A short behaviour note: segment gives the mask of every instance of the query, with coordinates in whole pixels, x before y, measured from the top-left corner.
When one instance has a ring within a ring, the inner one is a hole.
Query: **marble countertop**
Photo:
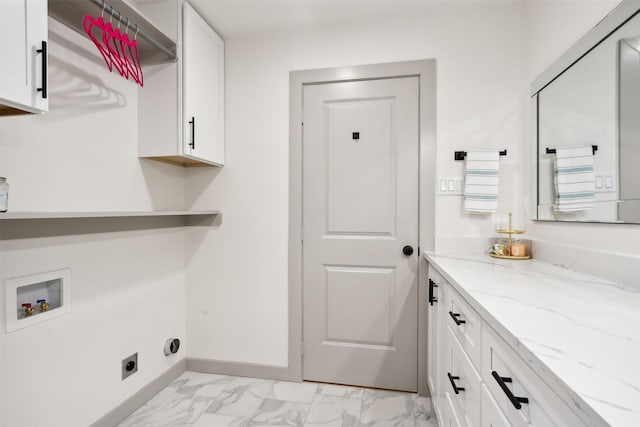
[[[640,290],[535,260],[520,261],[495,259],[488,256],[439,255],[435,253],[424,253],[425,257],[543,379],[546,383],[559,392],[572,398],[567,403],[589,420],[590,426],[640,427]]]

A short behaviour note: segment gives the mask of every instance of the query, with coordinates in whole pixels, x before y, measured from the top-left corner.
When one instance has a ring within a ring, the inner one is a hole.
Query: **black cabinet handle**
[[[434,296],[434,288],[437,287],[438,287],[432,279],[429,279],[429,301],[430,305],[434,306],[434,302],[435,302],[439,301]]]
[[[460,376],[452,376],[451,373],[447,373],[447,375],[449,379],[455,394],[459,394],[460,391],[465,391],[465,388],[461,387],[459,387],[455,384],[455,380],[461,379],[458,377]]]
[[[189,147],[190,145],[192,149],[195,149],[195,117],[191,117],[193,118],[188,122],[191,126],[191,142],[189,143]]]
[[[451,311],[449,311],[449,314],[456,324],[456,325],[460,325],[467,322],[464,320],[458,319],[458,317],[462,314],[458,313],[454,313]]]
[[[48,95],[47,84],[47,42],[42,40],[41,45],[41,49],[36,50],[37,53],[42,53],[42,87],[36,89],[38,92],[42,92],[42,98],[46,100]]]
[[[506,385],[507,382],[511,383],[512,379],[508,377],[502,377],[495,371],[490,372],[502,390],[516,409],[521,409],[521,403],[529,403],[528,398],[515,396],[511,391]]]

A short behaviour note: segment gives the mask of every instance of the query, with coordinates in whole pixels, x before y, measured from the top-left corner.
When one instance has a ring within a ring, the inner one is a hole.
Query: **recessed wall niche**
[[[54,271],[7,279],[5,283],[6,299],[6,327],[8,333],[29,326],[69,313],[71,309],[71,269],[63,269]]]

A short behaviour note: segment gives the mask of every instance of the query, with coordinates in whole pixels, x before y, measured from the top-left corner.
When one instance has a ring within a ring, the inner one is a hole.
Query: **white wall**
[[[519,171],[525,106],[523,94],[523,6],[518,2],[467,2],[454,4],[436,3],[425,13],[400,19],[303,30],[226,40],[226,166],[220,171],[199,169],[188,171],[188,207],[197,208],[214,205],[223,212],[223,222],[218,231],[189,230],[187,281],[187,326],[190,357],[287,366],[287,288],[289,71],[305,69],[437,58],[437,163],[439,176],[462,175],[464,162],[453,162],[453,151],[480,148],[509,149],[509,156],[502,159],[500,215],[486,217],[461,214],[461,197],[438,197],[436,207],[436,234],[486,236],[494,230],[496,222],[505,220],[507,210],[517,211],[522,202],[518,192],[522,178]]]
[[[526,1],[526,65],[527,79],[526,94],[530,91],[529,84],[557,58],[617,5],[619,1],[602,0],[598,1]],[[527,227],[529,236],[543,241],[558,242],[584,248],[611,251],[636,257],[640,255],[640,225],[575,224],[565,223],[549,223],[528,221]],[[525,208],[530,219],[531,181],[531,147],[527,146],[523,163],[525,169],[523,194],[525,194]],[[529,134],[531,124],[528,119],[525,133]]]
[[[71,268],[73,313],[7,334],[5,328],[4,285],[0,293],[0,338],[2,345],[1,373],[2,405],[0,423],[3,427],[50,426],[86,427],[168,369],[178,358],[166,359],[161,350],[168,336],[185,337],[184,271],[185,233],[183,227],[166,228],[40,238],[20,238],[0,240],[0,280],[64,268]],[[137,158],[137,86],[115,74],[110,74],[90,41],[50,19],[50,114],[0,118],[0,175],[7,177],[11,186],[9,208],[13,211],[74,211],[184,209],[184,169]],[[139,353],[139,372],[125,381],[120,380],[121,359],[135,352]],[[11,234],[16,223],[0,222],[3,232]],[[54,227],[54,222],[35,222],[33,228]],[[144,227],[149,221],[137,221]]]
[[[50,426],[86,427],[170,368],[179,358],[166,358],[162,351],[165,339],[171,336],[184,337],[184,260],[182,256],[185,240],[183,228],[148,230],[37,239],[20,239],[2,242],[2,280],[70,267],[72,276],[72,310],[70,314],[6,334],[3,338],[2,378],[3,410],[0,423],[3,427]],[[121,382],[121,360],[135,352],[139,352],[139,372]],[[1,333],[5,335],[4,289],[1,301]]]

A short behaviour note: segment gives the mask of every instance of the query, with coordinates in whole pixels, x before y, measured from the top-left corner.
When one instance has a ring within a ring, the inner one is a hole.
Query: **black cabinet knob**
[[[405,256],[409,256],[413,254],[414,250],[411,245],[407,245],[403,247],[402,251]]]

